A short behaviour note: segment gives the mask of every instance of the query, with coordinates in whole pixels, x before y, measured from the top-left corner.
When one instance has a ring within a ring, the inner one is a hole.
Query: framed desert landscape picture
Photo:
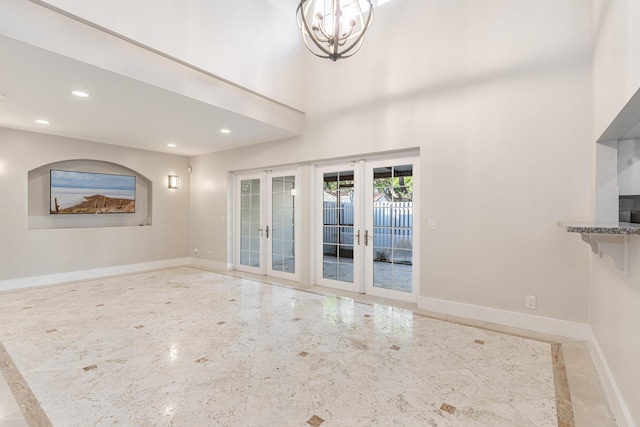
[[[50,214],[100,214],[123,213],[135,213],[136,176],[59,170],[58,170],[51,169],[50,174]]]

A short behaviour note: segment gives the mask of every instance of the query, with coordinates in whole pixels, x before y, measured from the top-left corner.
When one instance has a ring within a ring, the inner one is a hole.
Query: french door
[[[361,274],[361,261],[362,253],[360,245],[364,237],[362,230],[360,181],[361,177],[360,168],[353,165],[346,164],[326,167],[318,167],[316,171],[317,193],[316,199],[319,207],[319,212],[317,216],[321,222],[316,228],[316,242],[319,242],[319,250],[316,250],[316,259],[317,283],[321,285],[353,292],[360,292]]]
[[[296,227],[297,203],[296,194],[297,170],[284,170],[235,175],[235,185],[236,203],[235,207],[234,252],[234,264],[238,270],[293,280],[297,280],[297,253],[296,236],[298,231]]]
[[[316,187],[320,194],[316,195],[317,210],[316,245],[316,284],[344,290],[409,301],[417,300],[418,267],[412,262],[418,258],[418,247],[414,244],[419,225],[419,209],[416,190],[417,162],[412,157],[391,160],[367,161],[343,165],[316,168]]]
[[[417,162],[412,159],[398,159],[367,162],[365,166],[366,173],[365,210],[365,223],[371,237],[365,246],[366,261],[365,274],[365,290],[367,294],[416,302],[418,293],[418,266],[413,261],[418,259],[418,240],[413,237],[418,236],[419,222],[419,207],[416,188]]]

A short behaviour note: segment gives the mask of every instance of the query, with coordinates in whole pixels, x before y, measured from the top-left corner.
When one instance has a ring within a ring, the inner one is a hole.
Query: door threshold
[[[311,285],[289,280],[235,270],[224,272],[223,273],[236,277],[254,280],[262,283],[288,287],[297,290],[324,296],[334,296],[353,299],[356,302],[370,305],[375,304],[380,304],[410,310],[417,310],[417,303],[413,303],[389,298],[375,296],[354,292],[346,291],[319,285]]]

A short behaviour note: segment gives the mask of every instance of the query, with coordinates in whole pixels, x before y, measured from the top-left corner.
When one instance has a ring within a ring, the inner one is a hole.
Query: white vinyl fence
[[[412,264],[413,232],[413,211],[412,202],[375,202],[373,214],[374,252],[374,259],[381,261],[390,261],[396,263]],[[353,231],[354,215],[353,204],[349,202],[341,202],[338,209],[337,202],[331,201],[324,201],[324,216],[323,245],[325,255],[336,256],[340,250],[340,256],[349,256],[353,250]]]

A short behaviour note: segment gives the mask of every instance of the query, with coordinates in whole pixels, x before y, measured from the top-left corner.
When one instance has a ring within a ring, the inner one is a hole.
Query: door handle
[[[355,236],[357,240],[357,245],[360,245],[360,231],[358,228],[357,233]]]
[[[365,230],[365,236],[364,238],[365,242],[365,246],[368,246],[368,242],[369,236],[368,230]]]
[[[269,227],[267,224],[266,229],[266,238],[269,238]]]
[[[260,235],[262,238],[263,234],[263,227],[259,227],[258,230],[260,231]]]

